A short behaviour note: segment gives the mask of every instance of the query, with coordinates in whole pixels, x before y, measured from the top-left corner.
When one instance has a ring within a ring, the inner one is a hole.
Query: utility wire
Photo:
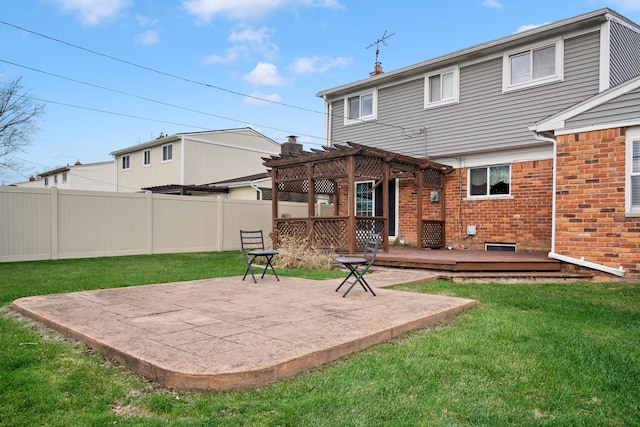
[[[106,54],[49,36],[23,27],[0,20],[1,24],[56,42],[77,49],[118,62],[168,77],[194,84],[218,90],[232,94],[256,100],[286,107],[296,109],[326,116],[325,112],[294,105],[246,94],[211,84],[198,81],[142,65]],[[359,119],[363,122],[392,128],[396,128],[405,131],[404,127],[377,121],[373,122]]]
[[[91,83],[59,75],[31,67],[0,59],[0,62],[8,64],[61,79],[111,92],[174,108],[209,116],[235,122],[246,124],[248,122],[224,116],[214,114],[157,100],[106,87]],[[52,101],[42,101],[51,103],[63,105],[111,114],[120,114],[91,108],[74,105],[68,105],[60,102]],[[291,131],[256,123],[259,127],[278,131],[291,133]],[[297,132],[296,136],[304,136],[316,139],[324,140],[324,138],[317,136]],[[188,126],[193,128],[204,129],[204,128],[196,126]],[[314,145],[322,145],[322,143],[308,143]],[[163,123],[171,123],[158,120],[156,121]],[[128,117],[139,118],[135,116],[130,116],[123,114]],[[154,120],[152,119],[144,119],[147,120]]]

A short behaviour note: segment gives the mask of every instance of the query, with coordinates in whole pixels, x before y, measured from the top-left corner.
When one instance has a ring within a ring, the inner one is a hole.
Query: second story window
[[[438,71],[428,74],[425,78],[425,108],[458,102],[459,96],[459,70],[457,66],[456,68]]]
[[[469,197],[484,196],[501,196],[510,195],[510,173],[511,175],[510,165],[493,166],[474,168],[469,168],[468,187],[468,193]]]
[[[62,182],[65,183],[67,182],[67,176],[68,176],[67,172],[62,172]]]
[[[47,187],[49,186],[49,179],[50,178],[46,177],[44,179],[44,186]]]
[[[533,47],[507,53],[503,58],[503,90],[506,91],[556,81],[562,80],[563,76],[563,61],[562,40],[557,41]]]
[[[171,161],[173,159],[172,150],[172,144],[162,145],[162,161],[165,162]]]
[[[345,99],[345,124],[358,123],[362,121],[371,120],[375,119],[376,113],[376,91],[372,91],[352,96]]]
[[[149,166],[151,163],[151,150],[149,149],[143,151],[143,166]]]
[[[128,170],[130,167],[130,155],[124,155],[123,157],[122,155],[121,162],[122,170]]]
[[[57,185],[58,183],[58,175],[56,175],[58,174],[54,175],[54,185]]]

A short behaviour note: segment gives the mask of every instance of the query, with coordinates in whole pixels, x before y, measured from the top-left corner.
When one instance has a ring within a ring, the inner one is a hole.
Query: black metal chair
[[[344,265],[349,271],[348,275],[336,289],[336,292],[346,283],[350,285],[343,295],[344,298],[358,282],[366,292],[369,291],[374,297],[376,294],[363,276],[369,269],[375,260],[379,244],[380,234],[370,232],[367,236],[365,244],[364,252],[362,257],[340,257],[335,260]],[[349,279],[353,276],[354,280],[350,283]]]
[[[257,283],[253,269],[259,267],[253,263],[259,258],[264,258],[266,264],[263,268],[261,279],[270,267],[278,282],[279,278],[272,264],[273,257],[279,253],[277,250],[271,249],[265,249],[263,234],[262,230],[248,231],[244,230],[240,230],[241,247],[241,251],[246,263],[246,269],[243,278],[243,282],[249,272],[253,279],[254,283]]]

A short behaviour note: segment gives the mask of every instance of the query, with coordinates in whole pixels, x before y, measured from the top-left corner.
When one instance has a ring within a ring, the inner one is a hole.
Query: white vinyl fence
[[[238,200],[219,197],[196,197],[163,195],[148,193],[124,193],[14,187],[0,187],[0,262],[130,255],[240,250],[239,229],[264,230],[267,244],[271,245],[272,215],[271,201]],[[307,215],[307,205],[303,203],[279,202],[279,210],[295,217]]]

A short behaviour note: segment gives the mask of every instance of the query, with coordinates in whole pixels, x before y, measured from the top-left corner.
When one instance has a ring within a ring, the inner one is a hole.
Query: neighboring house
[[[634,279],[640,279],[640,89],[637,77],[640,73],[640,26],[609,9],[602,9],[506,37],[383,74],[378,63],[370,78],[319,92],[326,102],[327,146],[351,141],[452,166],[456,169],[446,176],[444,194],[447,245],[459,249],[484,249],[488,247],[523,251],[543,250],[564,261]],[[390,186],[396,206],[390,210],[396,228],[388,233],[415,244],[415,212],[404,209],[416,188],[400,181]],[[375,184],[356,183],[356,191],[369,192]]]
[[[56,187],[62,189],[93,191],[115,191],[115,178],[113,166],[114,161],[108,161],[95,163],[83,164],[78,161],[74,165],[69,165],[38,174],[38,179],[34,178],[27,182],[15,184],[16,186],[38,188],[47,188]]]
[[[117,192],[138,192],[148,188],[163,187],[177,189],[186,186],[198,186],[202,184],[257,173],[264,172],[262,157],[280,154],[280,144],[250,128],[235,129],[190,133],[186,133],[164,136],[148,142],[109,153],[115,158]]]

